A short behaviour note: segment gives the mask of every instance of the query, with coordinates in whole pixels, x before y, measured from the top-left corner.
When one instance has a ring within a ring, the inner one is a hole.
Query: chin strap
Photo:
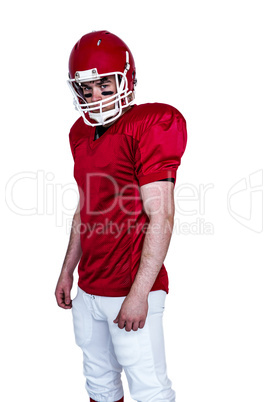
[[[89,117],[94,120],[101,124],[103,124],[107,118],[112,117],[118,114],[119,110],[119,108],[117,103],[116,101],[115,108],[111,110],[110,110],[100,113],[92,113],[88,112]]]

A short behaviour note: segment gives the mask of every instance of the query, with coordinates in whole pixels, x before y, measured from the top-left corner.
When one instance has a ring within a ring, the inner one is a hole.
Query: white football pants
[[[135,401],[144,402],[175,402],[175,393],[171,388],[171,383],[167,376],[166,367],[162,321],[166,295],[162,290],[150,292],[148,300],[149,306],[148,314],[144,328],[128,332],[120,328],[113,321],[117,316],[125,297],[110,297],[96,296],[88,294],[78,287],[78,292],[72,303],[72,308],[75,338],[77,345],[83,350],[83,360],[84,374],[86,378],[86,390],[92,399],[102,402],[115,402],[123,397],[123,389],[121,379],[121,372],[123,367],[127,378],[131,396]]]

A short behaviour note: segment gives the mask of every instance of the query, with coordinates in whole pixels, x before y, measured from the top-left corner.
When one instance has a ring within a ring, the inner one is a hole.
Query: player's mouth
[[[100,113],[101,111],[101,109],[99,108],[97,109],[95,109],[89,112],[93,113]],[[103,104],[102,111],[103,112],[104,112],[108,110],[109,110],[111,109],[107,106],[104,106]]]

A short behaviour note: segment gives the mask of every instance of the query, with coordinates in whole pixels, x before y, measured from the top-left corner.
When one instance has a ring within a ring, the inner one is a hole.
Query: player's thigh
[[[95,302],[93,297],[91,305],[91,295],[86,294],[79,288],[76,296],[72,303],[73,324],[74,328],[75,340],[78,346],[82,349],[84,358],[84,369],[89,372],[91,368],[98,375],[103,375],[103,373],[112,372],[116,375],[120,373],[122,368],[118,363],[115,355],[108,325],[106,320],[100,319],[96,319],[93,303]]]
[[[89,343],[92,339],[93,329],[93,316],[92,312],[90,308],[86,302],[84,297],[84,293],[78,286],[77,294],[72,303],[73,329],[74,327],[75,340],[77,345],[82,348],[85,344]]]
[[[171,382],[167,376],[165,353],[163,328],[162,321],[165,304],[166,293],[162,291],[155,292],[151,292],[148,299],[149,303],[149,310],[144,328],[128,332],[109,321],[109,325],[116,356],[118,361],[123,367],[127,377],[131,395],[134,400],[151,402],[166,401],[175,401],[175,394],[171,387]]]
[[[158,365],[164,364],[165,360],[164,341],[162,321],[165,303],[166,293],[163,291],[157,291],[155,292],[150,292],[148,300],[149,304],[148,314],[144,328],[137,331],[132,331],[128,332],[124,329],[120,329],[117,324],[113,324],[113,320],[117,315],[120,309],[122,302],[118,305],[112,316],[108,319],[109,327],[116,356],[119,363],[124,367],[142,364],[147,360],[157,359]]]

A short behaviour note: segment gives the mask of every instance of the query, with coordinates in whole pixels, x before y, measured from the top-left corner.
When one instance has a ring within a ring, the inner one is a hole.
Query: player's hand
[[[148,298],[139,298],[133,295],[128,295],[125,299],[118,314],[116,318],[113,322],[117,324],[120,329],[126,328],[124,329],[129,332],[130,330],[136,331],[140,328],[144,327],[148,311]]]
[[[71,295],[71,291],[73,283],[73,275],[65,274],[62,273],[59,278],[56,288],[55,292],[55,296],[57,301],[58,306],[65,309],[71,309],[72,307]]]

